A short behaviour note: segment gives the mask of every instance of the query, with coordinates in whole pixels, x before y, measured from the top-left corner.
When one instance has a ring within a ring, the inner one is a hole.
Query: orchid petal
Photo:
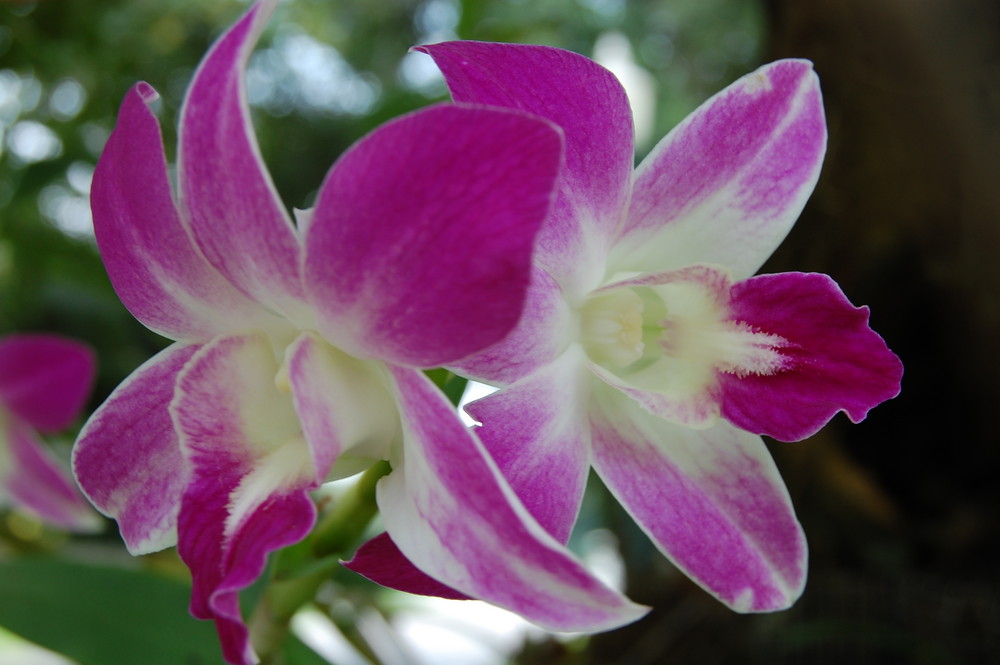
[[[132,554],[143,554],[175,545],[177,513],[188,475],[168,408],[173,395],[177,375],[199,347],[177,343],[167,348],[138,368],[112,393],[83,426],[73,452],[73,470],[83,491],[100,512],[117,520],[125,543]]]
[[[870,408],[899,394],[903,368],[899,358],[888,349],[883,339],[868,326],[869,312],[868,307],[854,307],[830,277],[820,274],[782,273],[755,277],[733,285],[731,306],[734,318],[760,330],[780,336],[790,343],[780,351],[791,367],[773,374],[738,376],[723,374],[722,379],[722,415],[738,427],[786,441],[800,440],[814,434],[839,411],[844,411],[855,424],[864,419]]]
[[[467,405],[466,411],[482,425],[475,431],[506,480],[535,519],[558,541],[567,543],[581,504],[589,470],[589,427],[586,417],[589,380],[581,348],[575,344],[549,366],[509,387]]]
[[[666,556],[701,587],[738,612],[761,612],[788,608],[802,592],[806,574],[806,545],[783,482],[761,439],[722,422],[707,430],[696,430],[667,422],[648,413],[627,397],[604,388],[592,413],[594,468],[612,493]]]
[[[305,273],[323,336],[352,355],[376,358],[410,366],[429,367],[455,361],[500,340],[518,321],[530,278],[531,256],[536,235],[548,211],[561,153],[561,139],[556,129],[541,120],[518,113],[492,109],[440,105],[399,118],[379,128],[340,157],[323,184],[306,237]]]
[[[148,105],[159,96],[148,84],[139,83],[130,90],[123,101],[116,126],[103,151],[94,173],[91,195],[96,240],[109,277],[119,297],[133,315],[153,331],[176,340],[205,340],[225,330],[265,320],[271,316],[228,283],[205,259],[184,228],[173,199],[158,121]]]
[[[531,280],[527,291],[522,315],[516,327],[502,340],[478,353],[449,364],[449,368],[456,373],[468,378],[493,385],[508,385],[551,363],[565,350],[572,335],[575,318],[559,286],[546,270],[536,266],[532,270]]]
[[[738,280],[750,276],[763,264],[792,227],[817,181],[826,145],[826,129],[818,80],[807,60],[783,60],[765,66],[740,79],[704,103],[661,141],[637,169],[633,193],[624,233],[615,248],[609,271],[649,272],[676,269],[694,263],[720,263],[730,268]]]
[[[96,367],[94,352],[84,344],[52,335],[38,334],[10,335],[0,341],[0,404],[24,420],[31,426],[43,432],[53,432],[65,428],[77,417],[92,388]]]
[[[454,600],[469,600],[469,597],[439,582],[414,566],[402,553],[392,540],[388,533],[384,532],[364,543],[357,551],[352,559],[343,563],[345,567],[358,573],[379,584],[396,590],[419,595],[432,596]]]
[[[238,594],[260,575],[270,552],[299,541],[311,530],[317,514],[307,492],[317,486],[313,454],[302,437],[291,397],[274,384],[279,367],[266,335],[246,334],[218,338],[202,348],[181,372],[171,409],[192,476],[185,490],[178,522],[178,552],[193,573],[191,613],[198,618],[215,620],[227,662],[238,664],[256,662],[239,609]]]
[[[415,49],[430,54],[443,73],[455,101],[517,109],[546,118],[564,129],[566,140],[566,164],[560,183],[560,195],[539,239],[537,262],[549,270],[561,285],[579,295],[596,286],[590,280],[599,278],[607,247],[620,222],[626,205],[633,163],[634,136],[630,106],[622,86],[610,72],[588,58],[563,50],[540,46],[461,41],[422,46]]]
[[[245,89],[245,69],[249,55],[277,2],[272,0],[255,3],[244,16],[215,43],[197,70],[183,106],[179,132],[178,174],[180,207],[194,237],[210,263],[241,291],[272,310],[293,318],[304,316],[304,294],[299,272],[300,247],[297,234],[264,165],[254,136]]]
[[[28,424],[13,414],[6,414],[0,409],[0,495],[6,493],[15,504],[21,506],[45,521],[66,529],[85,532],[99,530],[101,521],[69,478],[67,473],[48,451]]]
[[[393,463],[394,471],[378,483],[377,498],[386,528],[401,552],[425,573],[461,593],[510,609],[547,629],[595,631],[619,626],[637,619],[645,611],[596,579],[532,519],[505,483],[478,440],[459,423],[450,404],[425,376],[407,368],[389,367],[396,381],[404,433],[401,457]]]
[[[345,462],[351,469],[366,468],[376,461],[388,458],[389,448],[400,432],[395,405],[388,390],[387,377],[379,371],[378,364],[353,358],[331,346],[314,333],[303,333],[288,350],[289,383],[304,436],[310,445],[318,483],[327,478],[334,461]]]

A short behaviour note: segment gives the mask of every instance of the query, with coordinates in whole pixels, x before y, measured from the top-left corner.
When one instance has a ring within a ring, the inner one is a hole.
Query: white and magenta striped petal
[[[605,484],[657,546],[679,568],[710,593],[738,612],[760,612],[785,609],[801,594],[806,578],[806,544],[781,478],[760,438],[722,422],[706,430],[696,430],[655,417],[626,397],[609,388],[603,388],[592,412],[594,468]]]
[[[5,408],[36,429],[45,432],[53,432],[67,427],[78,415],[92,389],[96,368],[96,359],[93,351],[83,343],[53,335],[36,333],[10,335],[0,341],[0,408]]]
[[[704,103],[662,140],[637,169],[631,202],[624,230],[613,251],[609,271],[655,272],[676,269],[695,263],[714,263],[728,266],[738,280],[754,274],[787,234],[800,213],[817,180],[826,146],[826,129],[819,83],[808,60],[782,60],[765,66],[734,83]]]
[[[645,611],[598,581],[530,516],[506,484],[477,439],[460,424],[448,402],[424,375],[409,369],[391,368],[397,385],[404,432],[404,448],[393,462],[394,472],[379,482],[376,496],[388,532],[405,557],[431,577],[461,593],[510,609],[547,629],[593,631],[616,627],[639,618]]]
[[[580,508],[590,466],[590,434],[587,419],[590,379],[581,347],[573,345],[551,364],[513,385],[467,405],[466,411],[482,425],[475,430],[506,480],[535,519],[558,541],[567,543]]]
[[[273,317],[237,290],[210,265],[193,243],[179,216],[170,184],[159,125],[149,106],[158,96],[147,83],[138,83],[128,92],[120,110],[117,123],[98,162],[93,179],[91,200],[96,238],[106,270],[119,298],[138,320],[154,331],[176,340],[203,341],[229,329],[265,322]]]
[[[352,355],[419,367],[431,367],[460,359],[502,339],[518,322],[531,273],[531,256],[537,232],[548,211],[563,147],[558,130],[540,119],[504,110],[440,105],[393,120],[360,141],[337,161],[323,185],[306,234],[305,276],[323,337]]]
[[[46,522],[68,530],[85,532],[99,529],[102,522],[70,479],[66,470],[60,465],[27,423],[12,413],[6,413],[0,408],[0,500],[6,495],[13,504],[21,507]]]
[[[546,118],[563,129],[566,139],[566,162],[555,207],[540,236],[536,261],[550,272],[573,298],[596,286],[603,273],[604,256],[619,225],[627,202],[633,163],[634,136],[630,106],[622,86],[610,72],[588,58],[568,51],[542,46],[461,41],[417,47],[432,57],[444,75],[454,100],[521,110]]]
[[[280,368],[266,336],[249,334],[218,338],[195,354],[179,377],[171,408],[190,473],[178,520],[178,552],[193,573],[191,612],[198,618],[215,620],[226,661],[238,665],[257,663],[239,610],[238,593],[258,578],[270,552],[301,540],[312,528],[317,512],[307,493],[317,485],[314,459],[327,459],[329,455],[313,453],[302,436],[291,396],[274,382]]]
[[[787,441],[796,441],[814,434],[839,411],[844,411],[855,424],[864,419],[870,409],[899,394],[903,368],[899,358],[888,349],[883,339],[869,327],[868,307],[854,307],[830,276],[814,273],[781,273],[754,277],[734,285],[731,292],[732,317],[754,328],[780,337],[790,342],[779,351],[786,361],[782,370],[771,374],[721,375],[722,416],[742,429]]]
[[[305,316],[304,293],[299,272],[300,250],[298,235],[262,161],[251,122],[245,87],[245,68],[252,49],[276,5],[276,0],[260,0],[216,42],[200,65],[185,99],[179,130],[178,177],[180,210],[204,255],[238,289],[266,307],[296,320]]]
[[[81,430],[73,451],[73,469],[78,482],[90,501],[104,514],[117,520],[123,539],[132,554],[141,554],[159,550],[176,544],[176,521],[182,495],[189,477],[168,407],[173,396],[177,376],[199,347],[175,344],[152,358],[132,373],[93,414]]]

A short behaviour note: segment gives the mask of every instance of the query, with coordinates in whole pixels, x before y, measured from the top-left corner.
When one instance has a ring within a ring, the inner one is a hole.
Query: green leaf
[[[196,621],[187,611],[190,589],[186,584],[142,570],[128,570],[39,558],[23,558],[0,563],[0,625],[44,647],[66,655],[83,665],[203,665],[221,663],[221,652],[212,622]]]

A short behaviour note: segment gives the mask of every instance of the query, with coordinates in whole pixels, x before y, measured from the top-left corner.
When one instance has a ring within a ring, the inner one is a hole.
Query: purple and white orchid
[[[576,520],[590,466],[660,550],[697,583],[736,611],[755,612],[785,609],[801,594],[806,574],[806,544],[782,479],[758,434],[792,442],[813,434],[840,410],[858,423],[873,406],[898,394],[903,366],[868,325],[868,309],[854,307],[828,275],[793,273],[753,276],[791,228],[817,181],[827,140],[819,83],[808,61],[786,60],[767,65],[716,94],[663,139],[633,173],[633,121],[623,88],[611,73],[586,57],[550,47],[453,41],[421,48],[440,66],[455,101],[523,111],[549,119],[565,130],[567,159],[554,209],[540,236],[525,316],[505,341],[454,365],[458,372],[503,389],[466,407],[481,426],[477,432],[528,509],[557,538],[565,543]],[[404,575],[385,536],[362,548],[351,567],[387,585],[433,593],[434,583]]]
[[[87,532],[100,528],[102,521],[85,500],[63,467],[40,440],[39,433],[53,433],[65,429],[77,418],[93,386],[96,364],[93,350],[80,342],[49,334],[32,333],[10,335],[0,341],[0,504],[14,504],[48,523],[67,530]]]
[[[149,106],[157,94],[143,82],[129,92],[93,177],[92,202],[96,236],[108,274],[121,300],[140,322],[176,342],[136,370],[87,421],[74,450],[74,470],[89,499],[105,514],[116,519],[131,553],[147,553],[176,544],[193,577],[192,614],[215,621],[228,663],[255,662],[237,595],[261,573],[268,553],[304,538],[315,524],[316,509],[308,493],[329,479],[354,473],[379,460],[389,460],[393,471],[378,483],[377,502],[391,538],[420,569],[459,591],[517,612],[540,625],[555,630],[602,630],[632,621],[646,611],[593,578],[522,506],[481,444],[420,369],[451,363],[500,341],[517,323],[529,284],[533,244],[551,203],[564,148],[558,128],[524,112],[445,103],[392,121],[361,140],[335,163],[320,188],[315,207],[290,219],[259,156],[243,85],[247,59],[277,0],[259,1],[214,44],[193,77],[180,118],[176,194],[171,186],[158,123]]]

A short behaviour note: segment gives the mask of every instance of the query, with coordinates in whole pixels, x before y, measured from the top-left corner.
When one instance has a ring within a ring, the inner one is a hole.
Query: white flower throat
[[[653,382],[666,384],[687,383],[690,390],[710,379],[711,374],[722,372],[740,376],[773,374],[785,366],[787,359],[781,352],[789,343],[780,336],[756,330],[746,323],[732,319],[727,305],[709,285],[694,281],[679,281],[666,284],[643,286],[630,286],[592,293],[580,309],[581,340],[590,359],[623,378],[634,376],[640,384],[647,384],[654,377],[646,370],[656,366],[658,375],[664,370],[675,376],[664,376]],[[656,389],[654,385],[643,386]]]

